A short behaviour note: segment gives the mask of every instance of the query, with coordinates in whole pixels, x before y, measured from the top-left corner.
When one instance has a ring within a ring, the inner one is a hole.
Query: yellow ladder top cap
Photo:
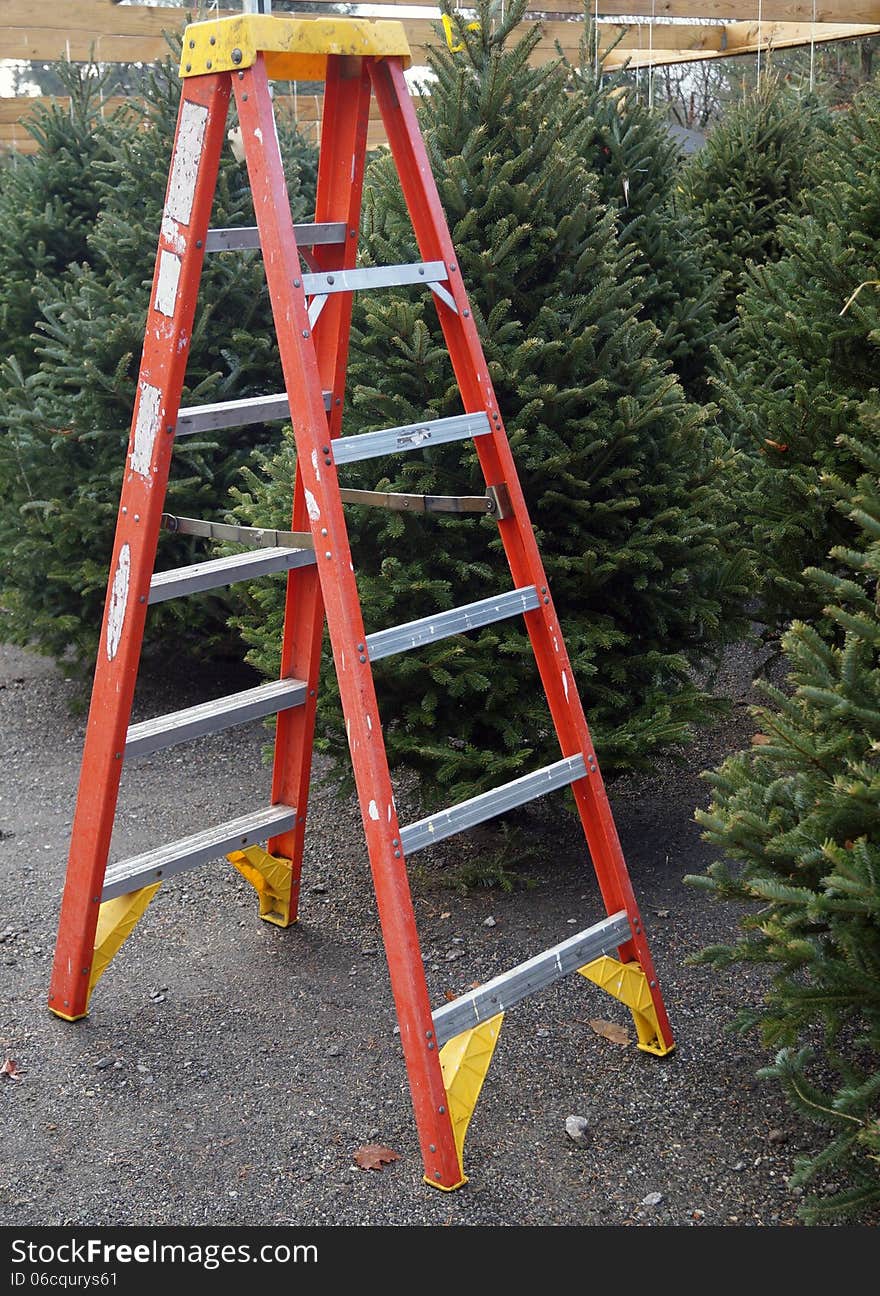
[[[325,80],[328,56],[401,56],[405,68],[411,64],[410,49],[402,22],[395,20],[374,21],[360,18],[302,18],[279,15],[241,14],[189,24],[184,33],[180,72],[183,78],[214,72],[242,70],[255,64],[258,53],[264,53],[269,78],[288,80]]]

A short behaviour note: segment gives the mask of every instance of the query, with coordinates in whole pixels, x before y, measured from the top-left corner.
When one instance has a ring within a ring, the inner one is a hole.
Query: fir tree
[[[814,589],[801,577],[804,567],[822,563],[832,546],[848,541],[849,523],[834,510],[821,478],[829,471],[852,481],[859,468],[840,433],[857,433],[865,407],[877,411],[878,268],[877,243],[880,238],[880,178],[874,161],[880,144],[880,94],[873,88],[847,113],[838,115],[828,144],[811,162],[812,181],[803,195],[802,211],[783,220],[777,232],[783,255],[775,264],[752,268],[740,302],[740,322],[734,356],[723,368],[716,393],[730,437],[746,448],[742,496],[743,521],[751,539],[763,591],[757,615],[775,634],[793,618],[812,621],[820,614]]]
[[[748,266],[772,263],[784,252],[779,233],[780,221],[798,207],[805,183],[808,160],[819,142],[827,122],[815,99],[793,93],[778,79],[767,75],[758,87],[747,91],[737,105],[729,106],[710,134],[704,147],[692,155],[681,177],[683,205],[692,213],[697,236],[722,290],[716,310],[721,324],[735,320],[737,298],[742,290]]]
[[[566,94],[566,68],[528,66],[535,33],[507,46],[524,8],[521,0],[492,31],[485,7],[479,33],[463,32],[464,52],[433,51],[430,62],[437,79],[423,110],[426,141],[577,676],[606,769],[649,765],[659,747],[681,741],[709,704],[690,671],[722,639],[738,568],[725,551],[725,468],[706,445],[702,416],[657,357],[657,330],[642,315],[632,247],[619,246],[612,212],[600,206],[587,164],[578,110]],[[504,622],[377,664],[375,672],[390,761],[418,770],[426,799],[455,800],[559,756],[522,623]],[[475,600],[510,584],[494,523],[464,518],[420,517],[352,508],[347,517],[368,631]],[[460,399],[431,301],[398,291],[356,301],[350,371],[349,433],[460,413]],[[462,443],[344,471],[342,484],[430,494],[475,494],[483,489],[473,447]],[[365,255],[377,263],[418,260],[393,165],[385,157],[370,167],[365,202]],[[288,513],[293,451],[246,478],[236,509],[241,518],[267,523]],[[254,590],[255,610],[242,620],[252,659],[270,674],[276,672],[280,605],[265,586]],[[334,750],[344,750],[332,670],[325,674],[322,715]]]
[[[0,334],[4,358],[14,357],[25,373],[35,368],[31,335],[38,315],[37,286],[40,275],[54,277],[64,272],[69,264],[89,261],[87,238],[97,214],[99,198],[95,181],[96,165],[108,159],[112,133],[100,128],[106,79],[91,66],[60,63],[57,74],[68,103],[37,108],[28,129],[39,145],[39,151],[0,171]]]
[[[829,1142],[815,1158],[800,1158],[791,1184],[823,1186],[826,1175],[844,1179],[845,1187],[806,1199],[802,1211],[810,1223],[834,1214],[858,1212],[880,1202],[880,752],[880,459],[875,447],[848,438],[847,451],[867,469],[851,486],[835,478],[826,482],[860,536],[860,543],[833,551],[834,566],[805,572],[824,601],[831,630],[796,621],[782,640],[789,669],[787,692],[763,685],[772,707],[756,711],[762,745],[732,757],[708,778],[713,791],[710,810],[696,812],[707,839],[739,867],[716,861],[705,876],[687,878],[721,897],[761,901],[741,922],[743,935],[737,943],[703,950],[698,960],[722,967],[745,961],[766,964],[771,975],[764,1007],[739,1014],[739,1028],[760,1027],[765,1044],[779,1049],[774,1064],[761,1074],[778,1079],[796,1112],[828,1131]]]
[[[3,635],[56,655],[68,652],[76,666],[87,667],[93,659],[103,602],[180,91],[170,63],[150,76],[144,90],[147,106],[142,121],[93,123],[102,160],[93,163],[98,215],[86,238],[87,259],[73,264],[61,275],[37,275],[35,291],[39,310],[36,371],[30,372],[12,360],[3,368],[0,408],[7,429],[0,452],[0,548],[3,577]],[[258,253],[222,253],[205,259],[182,405],[277,391],[282,382],[263,269]],[[211,518],[225,507],[229,485],[254,445],[281,438],[276,425],[224,431],[215,437],[182,437],[175,450],[167,504],[169,511]],[[197,600],[173,601],[153,609],[147,623],[148,642],[173,643],[178,653],[191,645],[202,657],[230,645],[227,597],[208,595]],[[212,218],[217,225],[253,224],[253,212],[244,169],[225,148]],[[205,556],[200,543],[162,537],[157,566],[173,566]],[[289,174],[295,219],[305,219],[314,199],[298,190],[295,158]]]
[[[724,317],[718,306],[719,288],[711,273],[711,251],[682,199],[682,162],[663,115],[642,104],[626,73],[597,70],[585,39],[579,67],[571,69],[569,89],[577,110],[585,164],[596,178],[598,199],[616,213],[620,244],[636,251],[631,271],[642,279],[638,291],[644,316],[656,324],[662,335],[658,353],[671,361],[687,392],[702,397],[712,347],[723,340],[717,319]]]

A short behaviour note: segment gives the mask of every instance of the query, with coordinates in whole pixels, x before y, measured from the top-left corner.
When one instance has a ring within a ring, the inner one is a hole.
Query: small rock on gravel
[[[649,1193],[643,1198],[641,1203],[642,1205],[651,1207],[659,1205],[663,1200],[663,1196],[660,1192],[654,1191]]]
[[[488,928],[491,928],[497,925],[497,921],[492,915],[488,915],[483,921],[482,925]]]
[[[586,1140],[588,1132],[588,1122],[585,1117],[578,1115],[569,1115],[565,1121],[565,1127],[566,1133],[572,1141],[579,1144],[583,1144]]]

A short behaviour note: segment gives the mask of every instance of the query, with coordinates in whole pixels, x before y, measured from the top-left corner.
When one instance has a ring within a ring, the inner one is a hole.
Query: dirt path
[[[690,951],[730,935],[736,912],[682,886],[682,874],[701,870],[708,859],[691,814],[706,798],[696,772],[749,737],[744,709],[701,739],[687,764],[612,788],[613,806],[679,1044],[676,1053],[662,1061],[597,1037],[587,1022],[595,1016],[627,1024],[627,1011],[576,976],[510,1011],[466,1144],[467,1188],[451,1195],[424,1186],[356,804],[319,785],[313,793],[300,924],[285,933],[258,921],[254,895],[230,866],[218,862],[166,883],[94,994],[90,1018],[72,1027],[47,1014],[45,1002],[84,725],[67,707],[71,687],[52,662],[0,645],[0,983],[3,989],[0,1052],[17,1060],[23,1078],[0,1081],[0,1217],[5,1224],[229,1224],[782,1225],[796,1222],[797,1197],[784,1184],[798,1150],[815,1146],[816,1135],[799,1124],[776,1089],[753,1078],[767,1058],[756,1042],[724,1033],[737,1006],[760,998],[760,979],[738,969],[726,977],[684,964]],[[449,884],[462,845],[420,865],[415,877],[416,906],[434,1002],[498,972],[599,919],[596,889],[573,824],[557,818],[536,825],[531,889],[459,892]],[[259,757],[266,733],[256,725],[134,762],[125,772],[116,858],[243,812],[266,795],[269,776]],[[156,714],[226,690],[174,680],[145,690],[138,714]],[[361,1171],[352,1162],[356,1148],[372,1141],[392,1146],[401,1159],[380,1172]],[[589,1121],[582,1147],[565,1136],[565,1118],[574,1113]],[[727,681],[735,695],[748,687],[747,663]]]

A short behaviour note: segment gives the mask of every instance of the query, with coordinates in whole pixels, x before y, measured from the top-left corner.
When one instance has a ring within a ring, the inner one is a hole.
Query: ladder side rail
[[[59,1016],[72,1019],[85,1015],[101,893],[111,838],[159,532],[210,215],[228,111],[229,77],[216,73],[188,81],[182,92],[140,368],[92,693],[48,1005]]]
[[[422,257],[426,260],[443,259],[449,270],[449,284],[458,312],[434,299],[467,413],[485,409],[493,425],[493,435],[475,441],[487,486],[507,485],[513,513],[498,525],[515,586],[534,585],[543,600],[538,609],[524,616],[563,755],[584,754],[589,775],[571,785],[608,914],[624,909],[630,920],[633,939],[621,945],[618,957],[625,962],[637,957],[648,979],[665,1042],[671,1044],[672,1036],[638,908],[555,610],[521,487],[429,161],[399,59],[391,58],[370,64],[373,86]]]
[[[291,570],[287,578],[280,669],[281,677],[306,680],[305,705],[279,713],[275,733],[272,787],[272,802],[297,806],[296,822],[290,830],[268,840],[268,853],[291,860],[292,869],[289,918],[293,922],[297,916],[305,841],[324,619],[324,609],[318,571],[314,567]],[[323,270],[337,269],[355,265],[371,90],[368,76],[356,60],[329,59],[325,89],[325,124],[319,155],[316,201],[316,223],[338,223],[338,216],[344,216],[345,241],[316,247],[313,254]],[[322,391],[329,391],[330,428],[341,423],[351,306],[351,294],[338,294],[328,303],[313,332]],[[309,520],[301,470],[297,462],[293,499],[292,529],[309,530]]]
[[[312,531],[365,832],[421,1148],[428,1179],[449,1188],[462,1182],[434,1029],[393,796],[373,681],[365,650],[365,635],[335,470],[319,455],[328,433],[315,348],[312,342],[304,291],[292,288],[294,278],[302,278],[273,117],[264,57],[258,56],[254,65],[233,78],[248,167],[287,388],[292,398],[293,423],[301,481]]]
[[[345,243],[316,245],[313,250],[314,265],[321,272],[352,269],[356,267],[371,95],[371,82],[363,59],[336,57],[328,60],[324,99],[323,123],[317,182],[315,224],[345,222]],[[319,368],[325,388],[331,391],[329,426],[331,438],[341,434],[353,299],[353,293],[343,292],[329,295],[313,331]]]

